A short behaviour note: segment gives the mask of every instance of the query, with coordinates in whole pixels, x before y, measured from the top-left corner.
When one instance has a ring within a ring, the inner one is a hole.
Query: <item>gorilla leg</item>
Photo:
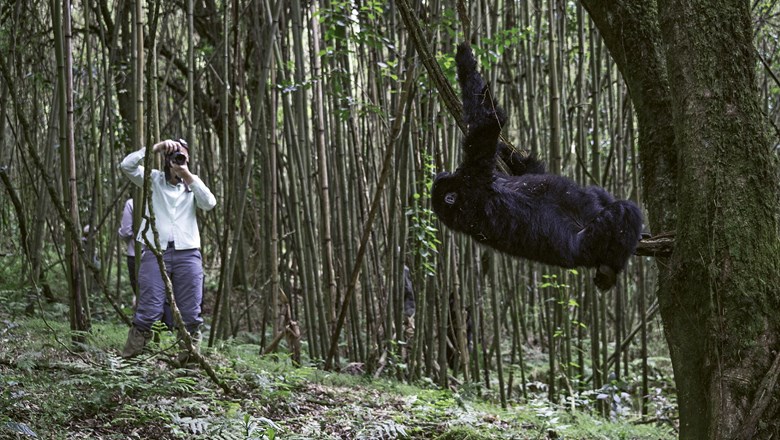
[[[471,173],[486,175],[494,171],[496,149],[501,130],[507,119],[505,112],[494,100],[489,88],[477,70],[477,62],[468,43],[462,43],[458,48],[456,55],[456,63],[458,79],[460,85],[463,108],[463,120],[468,126],[467,132],[463,142],[465,155],[463,161],[463,166],[472,168]]]
[[[488,95],[489,91],[483,78],[477,70],[477,62],[473,55],[471,47],[467,43],[463,43],[458,46],[456,57],[457,76],[461,90],[461,95],[463,107],[463,119],[466,124],[470,126],[475,125],[484,125],[486,120],[495,119],[495,110],[491,99],[487,100],[486,98],[493,98]]]

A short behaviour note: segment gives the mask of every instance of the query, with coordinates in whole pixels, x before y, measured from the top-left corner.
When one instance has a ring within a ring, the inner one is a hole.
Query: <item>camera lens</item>
[[[185,164],[187,160],[187,156],[184,154],[180,152],[176,152],[171,155],[171,162],[176,164],[179,165],[183,165]]]

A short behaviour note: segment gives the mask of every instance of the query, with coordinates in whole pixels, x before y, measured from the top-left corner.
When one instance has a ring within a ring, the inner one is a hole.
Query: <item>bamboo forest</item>
[[[435,439],[776,439],[780,437],[780,171],[780,6],[776,0],[88,0],[0,1],[0,383],[0,438],[105,439]],[[642,213],[632,222],[606,210],[616,202]],[[458,194],[435,195],[446,178],[463,183]],[[498,128],[489,139],[479,117]],[[445,218],[444,209],[458,202],[461,210]],[[611,243],[633,233],[618,251]],[[583,236],[602,228],[592,245]],[[477,177],[474,163],[491,168]]]

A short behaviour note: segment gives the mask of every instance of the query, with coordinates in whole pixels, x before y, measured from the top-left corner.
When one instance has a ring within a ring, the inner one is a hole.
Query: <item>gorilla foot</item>
[[[613,287],[616,283],[617,279],[617,275],[615,271],[611,268],[605,265],[600,265],[594,278],[594,282],[598,289],[602,291],[606,291]]]

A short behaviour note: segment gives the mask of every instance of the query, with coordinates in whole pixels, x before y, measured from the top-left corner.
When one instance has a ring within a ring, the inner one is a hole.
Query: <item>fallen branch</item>
[[[164,263],[159,237],[159,233],[156,226],[155,215],[151,198],[151,154],[146,154],[144,160],[144,183],[143,192],[147,210],[145,215],[146,223],[144,230],[141,234],[146,246],[146,251],[152,252],[156,258],[163,283],[164,283],[166,296],[170,305],[176,326],[180,329],[179,336],[183,342],[190,356],[194,358],[212,381],[216,384],[228,395],[234,396],[237,392],[217,376],[216,372],[196,348],[193,339],[187,330],[180,311],[176,303],[171,281]],[[146,232],[150,226],[152,230],[154,243],[149,241]]]

